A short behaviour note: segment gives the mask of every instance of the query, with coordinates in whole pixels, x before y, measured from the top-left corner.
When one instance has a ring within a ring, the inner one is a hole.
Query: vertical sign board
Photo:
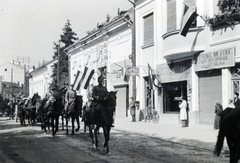
[[[231,67],[235,66],[235,54],[234,47],[230,47],[230,48],[223,49],[211,52],[203,53],[199,54],[199,55],[196,60],[195,71],[202,71],[206,70],[222,68],[227,67]]]

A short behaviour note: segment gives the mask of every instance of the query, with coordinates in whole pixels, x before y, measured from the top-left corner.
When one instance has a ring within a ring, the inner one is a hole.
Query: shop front
[[[199,119],[199,124],[208,124],[213,125],[214,121],[215,114],[213,111],[215,107],[215,102],[217,101],[223,104],[223,108],[227,107],[228,100],[233,97],[233,89],[234,82],[231,82],[231,67],[233,68],[235,65],[235,51],[233,47],[228,47],[230,48],[221,49],[213,51],[205,52],[195,56],[195,71],[198,76],[198,85]]]
[[[192,90],[191,81],[191,73],[192,59],[188,59],[184,60],[178,61],[171,62],[173,63],[157,65],[157,75],[158,75],[161,82],[162,88],[162,92],[163,93],[159,94],[158,100],[162,101],[162,103],[160,111],[160,123],[179,125],[181,123],[180,118],[180,109],[179,107],[180,97],[185,97],[188,103],[188,106],[191,107],[191,88]]]

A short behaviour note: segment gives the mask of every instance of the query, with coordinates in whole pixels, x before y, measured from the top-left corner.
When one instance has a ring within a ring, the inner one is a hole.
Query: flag
[[[89,83],[94,73],[94,69],[92,69],[85,67],[84,73],[82,77],[82,79],[80,83],[80,87],[85,88],[83,89],[87,89],[87,88],[89,85]]]
[[[73,90],[77,90],[78,86],[79,88],[79,83],[81,79],[81,74],[80,76],[81,73],[78,69],[77,74],[74,81],[73,86]]]
[[[148,81],[149,89],[153,89],[153,83],[152,74],[152,70],[149,64],[148,65],[148,72],[149,76]]]
[[[80,88],[82,88],[87,89],[87,88],[92,77],[94,73],[94,69],[91,69],[87,67],[85,67],[83,72],[82,74],[79,70],[77,73],[76,77],[74,81],[73,88],[75,90],[80,90]]]
[[[184,3],[184,8],[183,12],[182,21],[179,33],[183,36],[185,37],[187,34],[190,27],[192,23],[196,18],[198,15],[195,11],[190,8],[185,4]]]

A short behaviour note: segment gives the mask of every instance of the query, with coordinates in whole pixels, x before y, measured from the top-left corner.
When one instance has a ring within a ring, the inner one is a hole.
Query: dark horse
[[[86,110],[85,117],[84,119],[85,123],[89,128],[89,133],[92,140],[92,145],[96,147],[98,150],[98,136],[97,138],[99,128],[102,127],[103,129],[104,137],[105,139],[104,148],[106,148],[108,154],[109,150],[109,146],[108,144],[110,137],[110,132],[113,119],[112,118],[113,112],[115,111],[116,105],[116,98],[117,100],[116,93],[118,92],[114,92],[112,91],[108,93],[108,96],[106,100],[99,102],[94,102],[89,110]],[[92,126],[95,125],[97,126],[94,129],[94,135],[93,137]],[[95,137],[95,142],[94,140]]]
[[[67,111],[65,112],[66,126],[66,134],[70,133],[68,131],[68,121],[71,117],[72,125],[72,133],[70,134],[74,135],[74,130],[75,126],[74,123],[76,119],[77,123],[78,127],[77,127],[76,131],[79,131],[80,127],[80,119],[79,121],[81,111],[82,109],[82,105],[83,101],[82,96],[77,95],[74,102],[71,103],[69,107],[68,105]]]
[[[51,125],[52,133],[52,134],[54,137],[57,131],[58,131],[59,117],[61,115],[62,111],[61,99],[54,99],[53,97],[49,97],[53,99],[49,99],[45,98],[41,101],[40,107],[39,105],[38,113],[40,117],[42,131],[43,129],[45,134],[46,133],[47,133],[46,129],[48,126],[48,130],[49,129]]]
[[[36,92],[36,95],[35,93],[31,99],[28,99],[27,106],[25,108],[25,116],[28,121],[28,125],[30,126],[34,124],[36,120],[36,105],[37,101],[41,98]]]
[[[230,163],[237,163],[240,158],[240,107],[236,107],[235,109],[229,108],[227,108],[221,113],[220,128],[218,135],[217,143],[216,143],[214,151],[214,155],[219,156],[222,148],[223,146],[224,138],[226,135],[226,138],[230,153]]]
[[[20,122],[21,125],[25,125],[25,114],[24,105],[27,99],[21,99],[21,100],[18,104],[19,113],[17,114],[19,114]]]

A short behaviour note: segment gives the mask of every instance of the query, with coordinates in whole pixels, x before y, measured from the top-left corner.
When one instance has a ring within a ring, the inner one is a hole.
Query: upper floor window
[[[167,0],[167,32],[170,32],[176,30],[177,25],[176,24],[176,0]]]
[[[144,22],[144,46],[151,44],[155,43],[154,42],[154,26],[153,17],[153,13],[152,13],[148,15],[144,17],[143,16]]]

